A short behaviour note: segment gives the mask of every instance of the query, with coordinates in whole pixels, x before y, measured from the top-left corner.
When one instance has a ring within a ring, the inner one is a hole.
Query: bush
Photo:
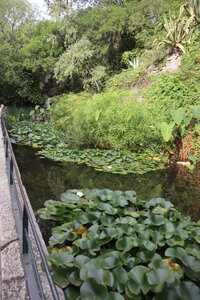
[[[163,64],[161,63],[164,63],[166,59],[166,54],[164,50],[161,47],[157,49],[153,49],[149,50],[147,49],[142,53],[141,57],[141,61],[143,65],[144,64],[146,68],[149,67],[155,66],[159,66]]]
[[[141,79],[144,73],[144,72],[143,68],[140,67],[135,70],[130,69],[126,70],[123,70],[121,73],[117,74],[114,75],[107,80],[106,89],[125,88],[129,88],[135,86]]]
[[[67,299],[100,299],[104,300],[111,299],[150,299],[156,300],[163,299],[176,299],[179,294],[185,299],[199,300],[200,294],[199,282],[200,262],[200,224],[192,222],[190,218],[182,215],[174,208],[172,203],[159,198],[148,201],[138,200],[134,191],[128,191],[124,192],[107,190],[86,189],[82,190],[70,190],[61,195],[61,201],[47,200],[44,208],[38,211],[41,218],[59,221],[63,225],[53,228],[53,234],[49,240],[50,252],[47,258],[51,264],[52,275],[56,283],[63,289]]]

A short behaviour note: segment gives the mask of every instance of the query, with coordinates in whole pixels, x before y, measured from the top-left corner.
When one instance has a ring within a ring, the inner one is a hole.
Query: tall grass
[[[70,94],[54,100],[53,105],[54,110],[52,122],[58,129],[62,129],[67,135],[70,134],[76,143],[79,147],[81,144],[98,147],[106,149],[129,149],[136,150],[155,145],[160,140],[160,135],[158,131],[152,127],[154,120],[145,103],[141,103],[136,101],[134,90],[120,90],[110,90],[100,94],[92,95],[83,93],[76,95]]]

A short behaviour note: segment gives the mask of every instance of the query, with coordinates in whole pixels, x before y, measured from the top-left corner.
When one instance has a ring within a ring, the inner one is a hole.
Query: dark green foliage
[[[136,54],[142,51],[146,48],[150,49],[157,33],[160,19],[164,12],[169,10],[169,8],[178,9],[182,1],[171,1],[155,0],[151,1],[144,0],[140,1],[124,1],[121,6],[120,2],[106,1],[106,6],[97,5],[97,7],[90,7],[79,12],[77,20],[77,28],[82,36],[83,33],[93,42],[99,54],[99,59],[103,60],[105,64],[114,69],[119,69],[121,66],[121,56],[126,51],[132,51]]]
[[[87,36],[93,43],[98,52],[100,52],[100,58],[107,66],[108,64],[115,69],[120,67],[121,56],[123,52],[127,50],[131,50],[135,47],[135,43],[133,34],[128,30],[128,23],[129,13],[127,7],[115,6],[114,5],[103,8],[101,7],[93,8],[89,8],[78,15],[78,28],[81,35],[83,34]]]
[[[66,296],[72,295],[73,299],[78,299],[79,295],[83,299],[93,298],[97,299],[114,299],[110,296],[120,299],[120,295],[126,294],[130,299],[157,299],[166,294],[171,299],[175,299],[179,294],[186,299],[198,299],[200,292],[198,281],[200,269],[199,241],[200,224],[192,222],[190,218],[182,215],[173,207],[172,203],[160,198],[155,198],[148,201],[138,200],[134,191],[128,191],[124,192],[107,190],[85,189],[83,190],[69,190],[61,196],[61,201],[47,200],[44,208],[38,211],[41,218],[59,221],[62,225],[54,228],[53,233],[49,241],[50,247],[50,253],[47,257],[51,265],[52,274],[56,283],[64,289]]]
[[[23,59],[24,59],[17,45],[13,45],[3,41],[0,45],[0,69],[2,74],[0,84],[0,101],[6,104],[15,105],[19,105],[23,104],[24,105],[31,102],[34,103],[40,103],[44,101],[41,95],[39,85],[38,87],[39,82],[35,79],[29,71],[25,71],[22,65]]]
[[[23,40],[23,46],[21,50],[22,54],[24,58],[23,65],[26,69],[30,70],[34,73],[35,72],[41,72],[41,76],[43,72],[52,71],[55,63],[60,54],[63,52],[63,41],[62,32],[60,24],[61,23],[49,21],[40,21],[39,23],[27,29],[25,28],[22,36]]]
[[[26,121],[30,120],[30,108],[18,107],[14,106],[10,106],[6,111],[6,125],[9,129],[17,123],[22,121]]]

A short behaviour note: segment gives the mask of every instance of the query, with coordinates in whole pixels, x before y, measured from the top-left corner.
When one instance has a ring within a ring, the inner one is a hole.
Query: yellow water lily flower
[[[77,235],[82,234],[87,231],[87,228],[85,227],[81,227],[77,230],[79,231],[73,232],[72,233],[72,234],[76,234]]]
[[[180,265],[176,263],[171,262],[169,259],[163,259],[163,260],[168,266],[170,270],[178,270],[180,267]]]

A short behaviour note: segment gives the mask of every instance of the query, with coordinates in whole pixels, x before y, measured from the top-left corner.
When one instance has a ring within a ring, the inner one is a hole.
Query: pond
[[[23,183],[27,192],[34,211],[36,211],[44,206],[44,202],[49,199],[60,200],[60,194],[65,192],[68,189],[95,188],[100,189],[123,190],[135,190],[139,198],[147,200],[156,197],[163,197],[173,203],[177,209],[185,214],[191,216],[194,221],[200,220],[200,166],[197,167],[193,173],[187,170],[183,166],[178,166],[163,170],[150,172],[142,175],[138,175],[132,174],[122,175],[107,173],[96,171],[92,168],[82,164],[70,163],[60,163],[45,158],[41,159],[36,154],[37,150],[30,148],[32,147],[12,145],[21,174]],[[40,220],[38,221],[46,242],[50,233],[51,224]]]

